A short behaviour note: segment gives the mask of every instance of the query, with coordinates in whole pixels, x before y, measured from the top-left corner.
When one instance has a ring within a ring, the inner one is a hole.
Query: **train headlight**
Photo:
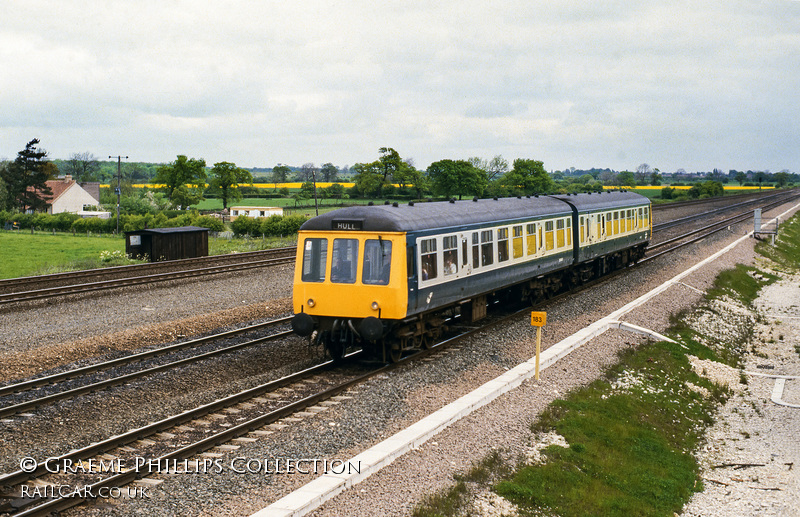
[[[312,299],[308,299],[307,304],[309,308],[311,308],[315,306],[315,301]]]
[[[371,305],[372,310],[378,310],[379,308],[379,304],[377,301],[373,301]]]

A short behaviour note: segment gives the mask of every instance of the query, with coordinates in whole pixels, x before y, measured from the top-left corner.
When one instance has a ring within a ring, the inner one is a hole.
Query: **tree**
[[[173,163],[159,167],[154,179],[154,183],[163,184],[167,196],[174,206],[187,207],[203,199],[202,193],[205,187],[206,175],[205,168],[206,164],[203,159],[188,158],[184,155],[178,155]]]
[[[735,180],[739,183],[740,187],[745,181],[747,177],[745,173],[741,171],[737,171],[735,174]]]
[[[646,163],[643,163],[638,166],[635,174],[632,178],[636,181],[630,186],[634,186],[637,184],[645,184],[647,176],[654,172],[652,168]]]
[[[326,163],[322,165],[320,172],[323,181],[332,183],[337,181],[338,168],[331,163]]]
[[[299,180],[302,182],[308,182],[314,180],[317,170],[313,163],[306,163],[302,165],[299,174]]]
[[[402,161],[398,152],[392,148],[382,147],[378,150],[381,154],[379,161],[383,170],[383,183],[391,182],[395,175],[401,168]]]
[[[650,178],[650,185],[655,186],[660,186],[662,182],[662,177],[659,173],[658,169],[656,169],[651,173]]]
[[[74,180],[80,182],[99,181],[100,163],[97,157],[88,151],[83,153],[73,153],[67,161],[63,162],[62,167],[64,173],[72,176]]]
[[[276,189],[278,183],[286,183],[291,172],[291,168],[285,165],[279,164],[273,167],[272,174],[272,182],[276,184]]]
[[[52,190],[46,185],[46,181],[55,177],[58,171],[56,167],[46,159],[47,152],[36,147],[40,140],[34,139],[27,143],[25,149],[19,152],[15,161],[7,164],[4,168],[0,169],[0,177],[5,184],[6,196],[5,206],[23,211],[29,210],[41,210],[47,207],[46,198],[52,195]]]
[[[333,199],[337,199],[341,200],[341,199],[345,193],[345,187],[339,183],[334,183],[326,188],[322,189],[325,194],[325,197]]]
[[[7,209],[7,190],[5,185],[5,181],[3,179],[4,170],[7,165],[8,164],[4,162],[0,164],[0,211],[3,211]]]
[[[621,186],[625,186],[636,187],[637,183],[636,177],[633,172],[627,171],[622,171],[617,175],[616,180],[617,185]]]
[[[515,159],[512,170],[504,175],[501,179],[501,183],[510,193],[517,194],[543,194],[552,191],[555,185],[553,180],[543,167],[543,162],[531,159]]]
[[[780,188],[785,187],[789,179],[789,175],[787,169],[782,171],[774,174],[773,178],[776,182],[776,186]]]
[[[485,171],[476,167],[467,160],[451,160],[447,159],[432,163],[426,171],[431,181],[434,193],[448,198],[457,194],[460,200],[464,194],[478,196],[482,195],[488,184]]]
[[[368,164],[357,163],[352,166],[352,170],[355,171],[354,181],[357,191],[364,197],[379,196],[383,182],[382,178],[383,166],[379,160]]]
[[[238,188],[240,184],[253,184],[253,178],[250,171],[237,167],[234,163],[226,162],[217,162],[211,170],[210,188],[220,193],[223,203],[223,208],[227,209],[229,200],[237,200],[242,198],[241,192]]]

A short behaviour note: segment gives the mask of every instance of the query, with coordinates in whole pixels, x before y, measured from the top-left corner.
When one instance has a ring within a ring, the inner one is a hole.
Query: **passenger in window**
[[[457,267],[452,258],[448,256],[446,259],[445,266],[445,272],[444,270],[445,275],[451,275],[457,273]]]

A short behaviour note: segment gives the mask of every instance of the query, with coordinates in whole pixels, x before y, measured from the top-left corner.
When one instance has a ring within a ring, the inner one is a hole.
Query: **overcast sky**
[[[800,171],[800,2],[794,1],[507,1],[237,1],[4,1],[0,20],[0,158],[12,158],[36,136],[53,159],[88,151],[96,156],[129,155],[129,161],[170,162],[179,154],[205,159],[209,165],[226,160],[243,167],[334,163],[337,167],[376,160],[379,147],[392,147],[421,169],[438,160],[496,156],[542,160],[548,170],[595,167],[633,170],[643,162],[664,172],[720,169]]]

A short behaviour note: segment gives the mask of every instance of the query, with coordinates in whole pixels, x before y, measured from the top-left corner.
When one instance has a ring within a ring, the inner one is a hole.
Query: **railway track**
[[[328,362],[278,380],[268,383],[129,432],[63,455],[56,462],[69,460],[75,462],[95,457],[119,459],[141,457],[152,458],[152,464],[159,466],[174,460],[189,459],[203,452],[236,439],[253,440],[266,431],[262,428],[304,409],[312,407],[314,411],[323,411],[322,401],[332,398],[382,372],[439,351],[444,347],[473,333],[528,312],[531,308],[527,307],[478,328],[474,328],[450,337],[417,354],[407,357],[392,365],[383,366],[366,372],[350,372],[353,376],[325,386],[325,390],[315,389],[308,392],[299,388],[321,384],[335,376]],[[80,504],[88,498],[78,494],[71,497],[40,501],[17,497],[0,510],[17,515],[44,515]],[[93,488],[95,494],[102,487],[123,486],[158,470],[149,468],[115,472],[101,480],[86,480],[79,482]],[[185,436],[198,428],[208,429],[208,421],[224,420],[228,425],[218,431],[204,432],[202,438],[187,444],[169,446],[166,442],[175,436]],[[690,232],[692,243],[751,216],[749,211],[732,216],[721,222]],[[0,485],[11,486],[27,482],[48,472],[44,465],[38,465],[36,469],[29,472],[18,471],[0,476]],[[253,405],[259,408],[257,412],[262,413],[267,409],[260,404],[275,399],[284,400],[285,404],[251,418],[243,415]],[[686,242],[661,243],[667,250],[644,259],[651,260],[662,254],[686,246]],[[582,288],[588,288],[597,283],[607,281],[612,276],[605,276]],[[298,392],[298,396],[288,400],[288,391]],[[58,478],[50,481],[42,480],[39,484],[58,483]],[[231,422],[229,415],[236,415],[237,422]],[[326,377],[311,377],[324,372]],[[293,386],[277,394],[276,390]],[[179,433],[168,432],[179,427]],[[574,291],[559,296],[571,296]],[[551,298],[545,303],[551,303],[556,300]],[[77,485],[74,478],[70,477],[71,482]]]
[[[291,263],[295,261],[295,248],[281,248],[246,257],[244,261],[238,260],[239,254],[231,255],[238,259],[231,263],[156,273],[147,273],[106,280],[89,280],[101,276],[104,270],[92,270],[92,273],[82,272],[75,278],[70,273],[60,274],[54,279],[47,275],[43,277],[27,277],[23,279],[14,279],[0,283],[0,290],[8,291],[0,295],[0,305],[111,289],[219,274]],[[60,282],[73,279],[77,282],[85,280],[81,283],[32,289],[31,286],[51,282]],[[137,266],[122,266],[136,268],[132,270],[125,270],[125,274],[142,273],[148,271]],[[196,265],[195,259],[189,259],[194,261],[190,264],[173,264],[172,266]]]
[[[663,222],[657,223],[653,225],[653,232],[660,232],[669,229],[682,226],[688,223],[713,216],[731,210],[752,207],[756,205],[769,206],[774,206],[774,202],[782,200],[791,199],[797,195],[790,192],[779,192],[779,193],[751,198],[732,204],[726,204],[720,207],[679,218]],[[657,205],[652,208],[655,210],[659,207],[663,207],[662,212],[668,205]],[[761,205],[766,202],[768,205]]]
[[[0,419],[28,411],[40,406],[94,392],[160,372],[165,371],[215,357],[261,343],[285,337],[292,334],[290,330],[284,330],[249,340],[218,348],[153,366],[148,366],[126,373],[120,373],[100,380],[96,373],[136,363],[141,363],[160,356],[164,356],[210,343],[223,341],[229,338],[253,332],[264,331],[280,326],[284,326],[290,321],[291,316],[277,319],[158,348],[42,377],[30,379],[22,382],[0,386],[0,399],[25,399],[9,404],[0,406]],[[25,397],[30,393],[33,397]]]
[[[293,246],[261,251],[134,265],[12,279],[0,280],[0,306],[21,302],[38,300],[76,294],[197,277],[263,267],[269,267],[293,262],[297,250]],[[737,204],[727,204],[734,198],[726,198],[710,200],[699,200],[653,206],[654,213],[668,212],[677,208],[714,203],[721,203],[726,206],[692,216],[654,225],[654,230],[664,230],[721,211],[787,195],[784,191],[765,195],[761,193],[736,196]]]
[[[28,463],[26,467],[0,476],[0,486],[10,487],[3,497],[7,502],[0,505],[0,513],[17,517],[46,515],[76,506],[90,499],[86,494],[99,494],[104,489],[124,486],[150,474],[173,471],[178,467],[203,468],[216,464],[208,458],[196,458],[186,463],[182,462],[221,445],[237,440],[246,443],[272,431],[264,428],[304,410],[315,413],[324,411],[326,402],[380,374],[438,352],[452,343],[505,320],[510,316],[504,316],[478,328],[470,328],[441,340],[429,348],[394,363],[367,368],[352,364],[334,368],[332,361],[327,361],[313,367],[235,394],[62,455]],[[21,485],[34,482],[35,486],[62,486],[67,480],[70,485],[84,487],[67,498],[23,497]],[[101,465],[111,466],[102,472],[91,473],[87,465]],[[225,451],[235,450],[236,445],[226,445]],[[199,437],[186,444],[187,437]]]

